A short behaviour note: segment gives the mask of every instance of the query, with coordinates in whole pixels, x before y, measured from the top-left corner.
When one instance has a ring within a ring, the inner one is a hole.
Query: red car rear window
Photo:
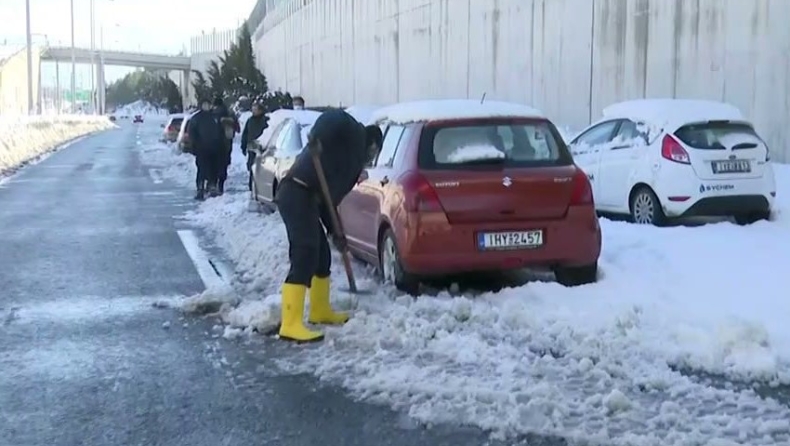
[[[526,167],[569,165],[573,163],[571,155],[556,129],[547,121],[530,121],[528,122],[490,122],[456,125],[426,126],[421,137],[419,157],[419,167],[428,170],[455,170]]]

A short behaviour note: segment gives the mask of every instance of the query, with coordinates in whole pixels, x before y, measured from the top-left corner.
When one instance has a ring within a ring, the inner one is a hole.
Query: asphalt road
[[[389,409],[353,402],[339,389],[319,385],[313,377],[278,374],[272,359],[289,351],[279,343],[263,339],[250,345],[219,341],[210,335],[212,322],[197,318],[185,319],[172,309],[155,308],[152,304],[162,299],[200,292],[204,287],[176,231],[185,229],[173,218],[192,206],[191,191],[153,182],[135,150],[136,128],[124,122],[123,127],[86,138],[29,167],[0,188],[0,446],[88,446],[141,445],[149,446],[318,445],[432,445],[494,445],[487,435],[475,429],[456,426],[421,427]],[[525,439],[534,445],[564,443],[549,439]]]

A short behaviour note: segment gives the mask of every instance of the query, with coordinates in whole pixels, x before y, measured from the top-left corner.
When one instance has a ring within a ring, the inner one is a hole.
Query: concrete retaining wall
[[[255,43],[258,60],[272,87],[302,94],[312,104],[386,103],[417,98],[479,97],[485,92],[487,97],[525,102],[542,109],[561,125],[579,128],[600,116],[600,110],[610,102],[637,97],[680,97],[725,100],[742,108],[755,122],[772,149],[776,159],[790,163],[790,25],[790,0],[309,0],[284,0],[277,10],[270,10],[256,33],[262,36]]]
[[[106,117],[96,116],[82,116],[62,115],[60,116],[37,116],[13,118],[0,118],[0,178],[13,171],[25,163],[50,151],[67,141],[90,133],[115,127]]]

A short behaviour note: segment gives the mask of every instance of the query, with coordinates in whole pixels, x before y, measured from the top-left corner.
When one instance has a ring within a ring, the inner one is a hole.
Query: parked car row
[[[559,283],[570,286],[596,282],[602,235],[596,213],[626,214],[636,223],[660,225],[673,218],[691,216],[733,216],[739,225],[769,218],[777,191],[768,147],[742,113],[731,105],[707,101],[666,99],[621,102],[605,108],[602,118],[581,132],[566,145],[554,124],[542,112],[522,105],[491,101],[453,100],[420,101],[381,107],[353,106],[346,110],[362,123],[380,125],[385,138],[379,155],[368,167],[369,178],[355,187],[338,208],[353,255],[377,267],[381,277],[407,292],[416,293],[422,279],[451,274],[536,267],[552,268]],[[307,134],[320,114],[313,110],[279,110],[270,114],[270,125],[252,149],[258,153],[253,168],[253,199],[271,206],[278,185],[307,141]]]

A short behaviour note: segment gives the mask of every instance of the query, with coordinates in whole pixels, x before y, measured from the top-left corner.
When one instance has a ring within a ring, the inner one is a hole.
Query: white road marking
[[[192,230],[178,230],[177,233],[187,253],[195,266],[198,273],[202,281],[207,289],[224,286],[227,282],[217,273],[209,260],[207,253],[201,248],[197,237]]]

